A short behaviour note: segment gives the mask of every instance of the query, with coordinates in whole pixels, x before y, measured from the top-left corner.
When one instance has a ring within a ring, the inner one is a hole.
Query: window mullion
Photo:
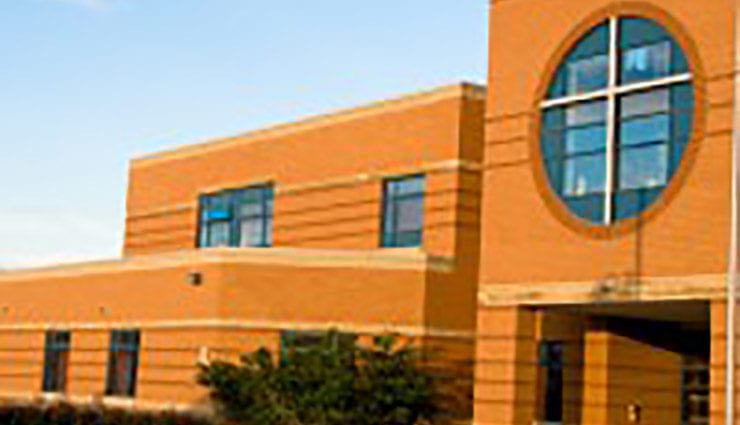
[[[618,18],[612,17],[610,21],[609,71],[607,116],[606,165],[604,220],[605,224],[611,224],[614,216],[614,205],[615,179],[617,124],[617,99],[616,91],[618,84],[619,60],[619,45],[618,47],[619,23]]]

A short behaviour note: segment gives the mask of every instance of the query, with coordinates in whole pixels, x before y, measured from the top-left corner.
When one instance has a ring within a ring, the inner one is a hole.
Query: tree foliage
[[[419,353],[413,346],[399,343],[395,336],[380,336],[375,338],[372,345],[367,347],[356,344],[338,344],[338,333],[327,332],[320,343],[307,347],[288,347],[284,358],[278,360],[267,348],[243,355],[239,364],[220,361],[202,367],[198,382],[209,388],[222,416],[231,422],[247,425],[412,425],[430,417],[433,412],[431,379],[419,366]]]

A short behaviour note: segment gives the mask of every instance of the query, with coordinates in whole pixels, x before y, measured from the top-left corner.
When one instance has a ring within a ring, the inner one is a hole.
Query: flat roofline
[[[0,283],[114,273],[141,270],[152,270],[185,267],[195,267],[211,264],[239,264],[272,265],[282,267],[328,268],[348,268],[389,270],[450,271],[454,266],[454,259],[428,254],[417,248],[354,250],[272,247],[274,248],[214,248],[183,250],[159,254],[131,256],[115,259],[54,265],[34,268],[0,271]]]
[[[236,145],[250,143],[276,137],[297,133],[330,125],[354,120],[394,110],[409,108],[444,99],[455,98],[485,100],[487,93],[487,87],[465,81],[428,90],[399,96],[358,106],[312,116],[262,129],[255,130],[229,137],[215,139],[135,157],[131,161],[131,167],[140,167],[154,164],[159,162],[183,158],[227,148]]]

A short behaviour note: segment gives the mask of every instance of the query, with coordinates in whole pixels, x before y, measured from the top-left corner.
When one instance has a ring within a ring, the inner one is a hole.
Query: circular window
[[[541,104],[541,149],[547,175],[551,186],[574,215],[594,225],[608,225],[637,216],[653,204],[670,182],[681,162],[692,131],[694,100],[692,77],[686,56],[674,39],[660,26],[651,20],[631,17],[614,17],[593,29],[580,40],[565,58],[551,81],[545,100]]]

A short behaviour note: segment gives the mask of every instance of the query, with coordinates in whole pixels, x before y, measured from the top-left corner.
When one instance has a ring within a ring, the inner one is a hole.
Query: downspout
[[[735,317],[737,292],[738,242],[738,198],[740,186],[738,169],[740,160],[740,29],[740,15],[738,11],[738,2],[736,1],[733,8],[734,19],[733,24],[733,120],[732,143],[731,196],[731,228],[727,280],[726,333],[725,410],[725,425],[734,425],[735,409],[735,358],[736,354],[735,339],[736,330]]]

